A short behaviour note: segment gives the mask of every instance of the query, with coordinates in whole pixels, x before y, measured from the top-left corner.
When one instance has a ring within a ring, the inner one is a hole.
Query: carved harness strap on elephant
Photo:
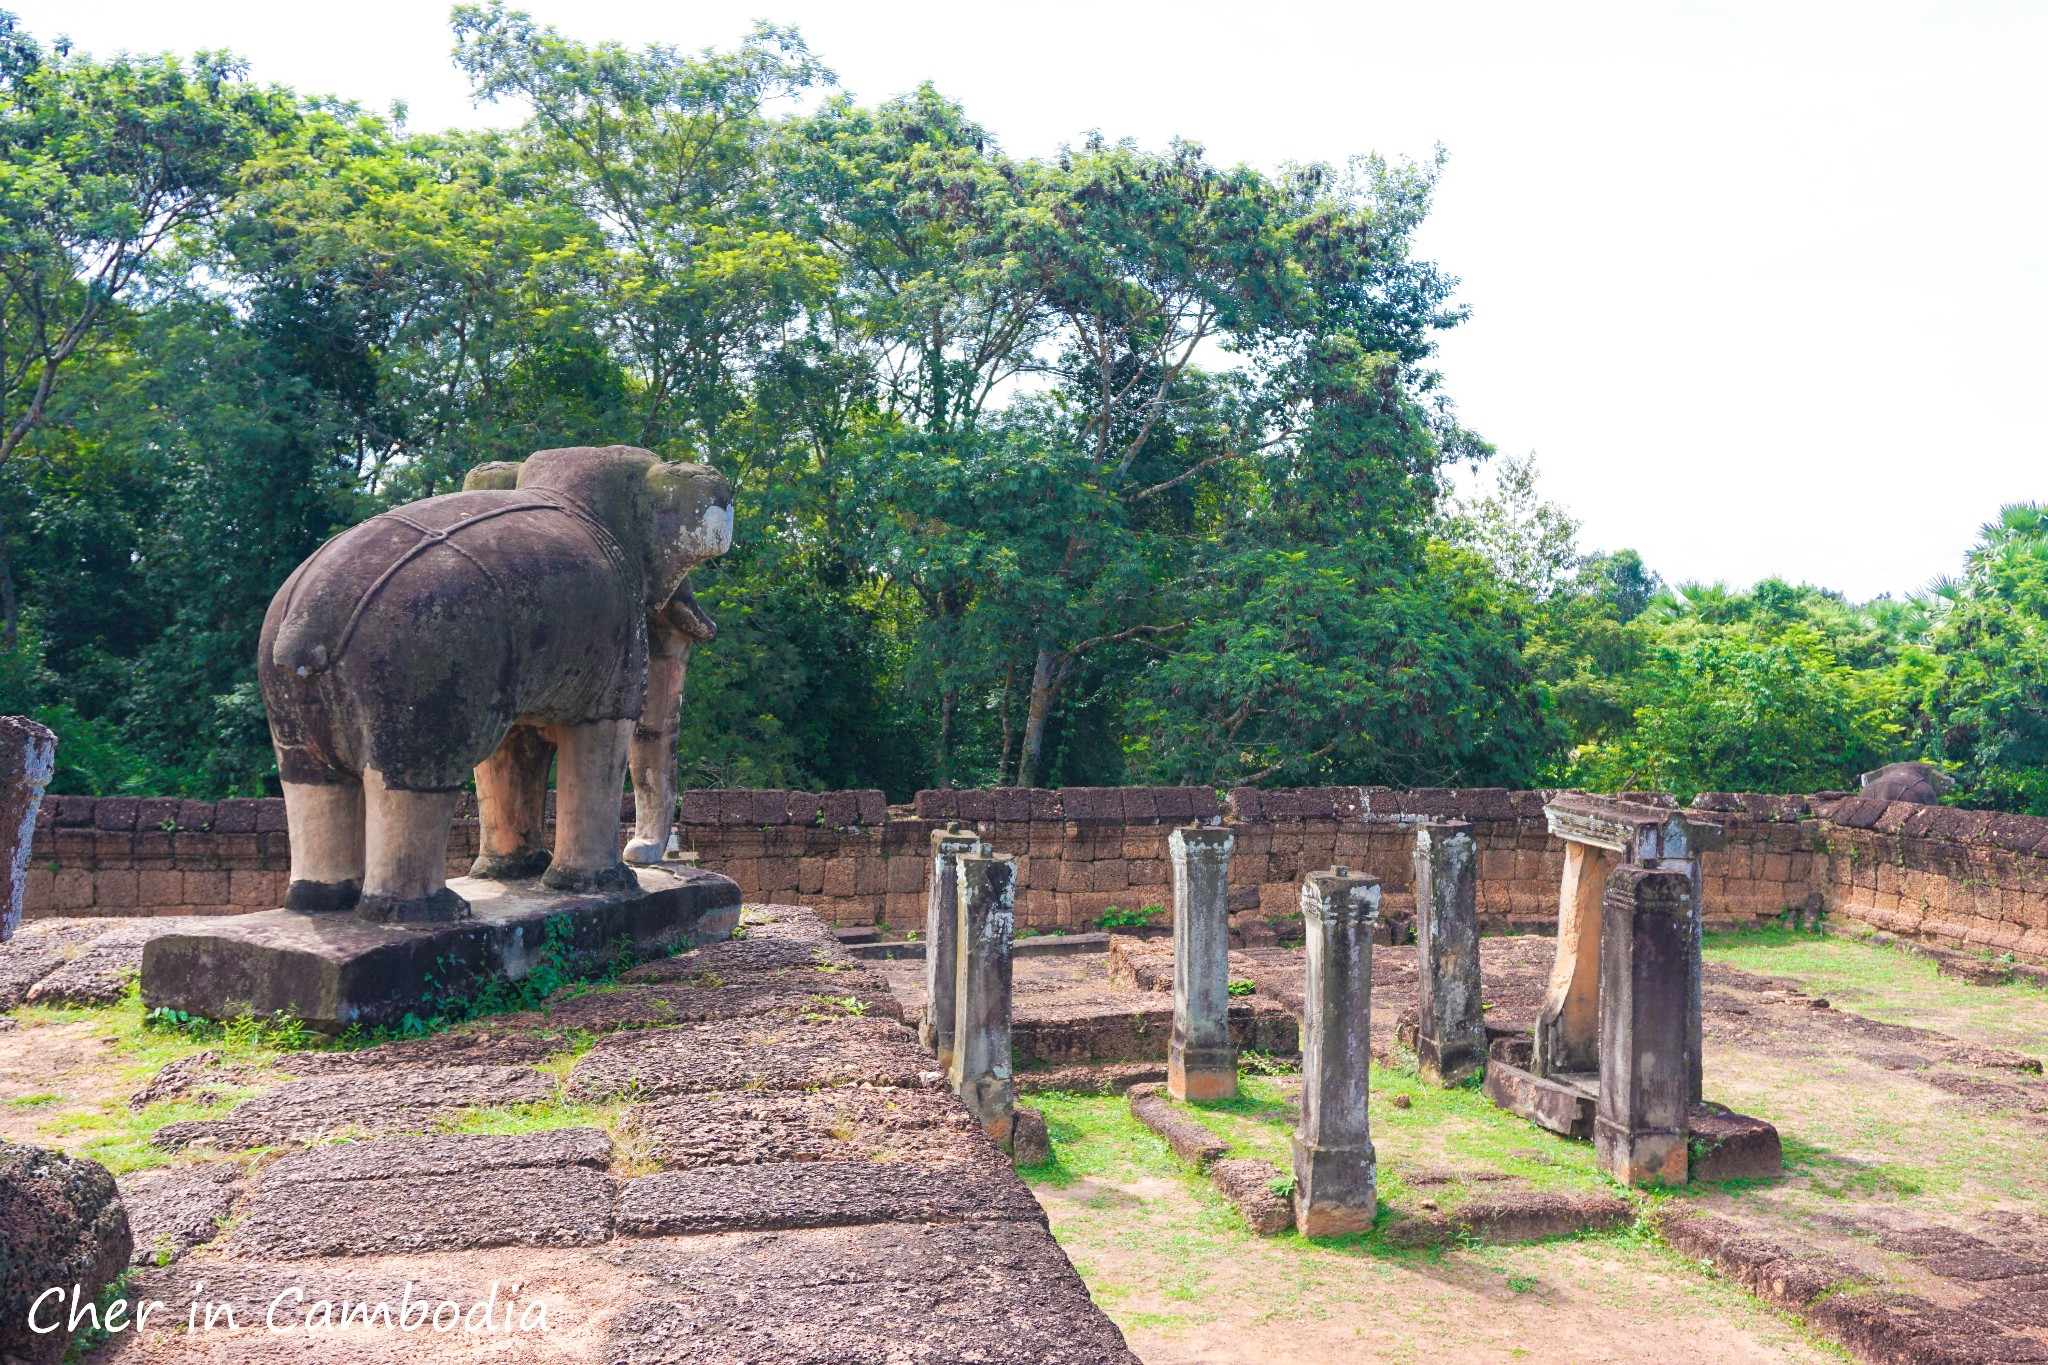
[[[357,906],[369,918],[446,918],[467,910],[444,885],[447,824],[463,782],[476,772],[485,835],[477,875],[527,876],[546,868],[550,886],[593,890],[630,881],[617,851],[618,794],[635,725],[673,735],[673,724],[648,714],[651,629],[664,656],[675,653],[667,618],[701,621],[682,582],[691,565],[722,552],[730,542],[730,489],[703,466],[668,464],[630,447],[544,451],[522,464],[484,466],[460,491],[387,512],[337,536],[301,565],[276,596],[265,623],[258,662],[291,823],[294,867],[290,904],[305,910]],[[558,747],[558,833],[553,857],[540,847],[542,794]]]

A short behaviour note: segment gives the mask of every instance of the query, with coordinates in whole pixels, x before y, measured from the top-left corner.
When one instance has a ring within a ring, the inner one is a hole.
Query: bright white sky
[[[1071,0],[995,5],[785,0],[528,0],[527,9],[574,37],[698,46],[733,43],[756,16],[795,25],[856,95],[879,100],[929,78],[1019,154],[1043,153],[1091,128],[1155,145],[1176,134],[1204,142],[1219,162],[1337,159],[1366,150],[1425,158],[1440,141],[1452,155],[1424,247],[1462,280],[1473,320],[1444,341],[1441,364],[1467,421],[1508,453],[1537,452],[1547,494],[1582,518],[1587,548],[1636,547],[1666,579],[1801,579],[1859,596],[1906,592],[1956,567],[1979,526],[2005,501],[2048,499],[2048,263],[2048,7],[2037,0],[1616,2],[1345,0],[1341,3]],[[87,51],[229,48],[251,60],[257,77],[381,106],[405,99],[415,127],[508,120],[513,110],[474,109],[450,64],[444,7],[414,0],[308,5],[232,0],[2,0],[42,39],[67,31]]]

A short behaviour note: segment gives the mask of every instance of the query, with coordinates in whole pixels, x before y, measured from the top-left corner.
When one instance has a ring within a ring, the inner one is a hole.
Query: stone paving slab
[[[265,1184],[429,1177],[544,1166],[607,1169],[613,1158],[613,1143],[603,1131],[591,1128],[568,1128],[504,1135],[442,1135],[329,1144],[283,1157],[265,1167],[261,1175]]]
[[[86,950],[92,940],[119,926],[119,921],[99,919],[67,920],[28,920],[0,952],[0,1010],[11,1010],[22,1004],[31,988]]]
[[[133,1237],[133,1264],[140,1266],[168,1264],[193,1248],[213,1241],[249,1187],[242,1167],[236,1164],[223,1162],[180,1167],[165,1171],[151,1171],[117,1181]]]
[[[769,937],[764,930],[750,932],[748,937],[709,945],[631,968],[619,977],[628,983],[653,983],[693,979],[708,973],[717,975],[775,969],[852,967],[856,961],[830,936],[820,940],[787,933]]]
[[[796,1162],[661,1172],[628,1181],[620,1193],[616,1224],[622,1233],[646,1236],[841,1226],[891,1222],[948,1223],[992,1221],[1044,1224],[1044,1212],[992,1146],[985,1155],[960,1162]]]
[[[219,917],[195,916],[167,916],[123,921],[93,939],[85,951],[43,977],[25,992],[23,1003],[103,1005],[119,1002],[131,979],[140,974],[145,948],[151,940],[219,921]]]
[[[713,1024],[612,1034],[602,1039],[572,1068],[567,1089],[579,1099],[600,1100],[626,1095],[646,1097],[716,1090],[798,1090],[863,1083],[909,1089],[933,1089],[943,1081],[930,1056],[917,1047],[914,1035],[902,1026],[887,1020],[848,1019],[824,1024],[762,1020],[747,1024]]]
[[[950,1095],[852,1085],[819,1091],[778,1092],[770,1091],[710,1092],[655,1101],[635,1110],[633,1122],[646,1139],[647,1153],[670,1169],[808,1161],[837,1162],[885,1159],[962,1159],[986,1146],[987,1140],[961,1105]]]
[[[1137,1365],[1116,1327],[1096,1309],[1064,1253],[1036,1222],[921,1227],[886,1225],[796,1233],[732,1234],[636,1245],[619,1257],[622,1265],[658,1281],[649,1298],[619,1314],[611,1323],[607,1365],[953,1365],[957,1362],[1032,1362],[1036,1365]]]
[[[232,1256],[277,1260],[469,1249],[497,1246],[588,1246],[610,1239],[616,1187],[610,1176],[589,1164],[610,1150],[604,1135],[585,1130],[561,1134],[447,1137],[397,1142],[390,1151],[383,1140],[318,1147],[291,1159],[284,1173],[266,1173],[245,1215],[221,1245]]]
[[[471,1107],[495,1107],[544,1102],[556,1095],[551,1078],[529,1068],[505,1066],[448,1066],[443,1068],[318,1076],[286,1082],[239,1104],[222,1119],[174,1123],[157,1130],[155,1144],[172,1149],[206,1141],[222,1148],[262,1146],[315,1139],[343,1132],[380,1133],[410,1131],[428,1127],[452,1113]]]

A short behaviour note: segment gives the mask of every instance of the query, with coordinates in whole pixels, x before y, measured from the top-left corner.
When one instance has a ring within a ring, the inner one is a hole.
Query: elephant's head
[[[523,462],[496,462],[476,467],[465,479],[464,489],[538,489],[554,492],[579,503],[599,521],[634,561],[644,577],[649,610],[658,610],[674,597],[691,567],[726,553],[732,539],[732,500],[730,482],[708,465],[664,461],[646,450],[624,446],[564,448],[539,452]]]

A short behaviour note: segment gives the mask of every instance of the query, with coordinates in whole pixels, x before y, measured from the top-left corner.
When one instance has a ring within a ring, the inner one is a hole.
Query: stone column
[[[1686,928],[1688,965],[1687,974],[1687,1038],[1689,1095],[1693,1102],[1703,1099],[1703,976],[1702,941],[1703,881],[1699,856],[1683,858],[1661,858],[1649,861],[1645,865],[1683,874],[1689,881],[1690,902]]]
[[[1686,1034],[1691,884],[1682,872],[1631,865],[1616,869],[1607,880],[1602,904],[1600,999],[1600,1080],[1595,1128],[1596,1164],[1623,1184],[1683,1184],[1687,1180],[1689,1085]]]
[[[1557,955],[1544,1004],[1534,1028],[1533,1069],[1541,1077],[1567,1073],[1592,1073],[1598,1069],[1598,996],[1601,902],[1606,876],[1619,855],[1593,845],[1567,840],[1560,893]]]
[[[986,850],[975,833],[952,821],[947,827],[931,832],[931,859],[926,925],[926,1007],[919,1031],[921,1043],[935,1054],[941,1070],[950,1070],[954,1043],[959,905],[957,857]]]
[[[1297,1229],[1307,1237],[1327,1237],[1367,1231],[1376,1214],[1376,1158],[1369,1127],[1371,942],[1379,921],[1379,880],[1341,867],[1306,877],[1300,901],[1306,929],[1307,973],[1304,1006],[1302,1119],[1293,1139],[1294,1199]]]
[[[1228,1024],[1228,869],[1234,842],[1231,832],[1219,826],[1193,826],[1174,829],[1168,838],[1174,897],[1174,1017],[1168,1056],[1168,1092],[1173,1099],[1184,1101],[1233,1098],[1238,1092],[1236,1056]]]
[[[1482,1011],[1474,846],[1468,822],[1430,822],[1417,829],[1414,848],[1417,950],[1420,1010],[1416,1049],[1422,1077],[1435,1084],[1450,1086],[1478,1072],[1487,1057],[1487,1040]]]
[[[1011,1040],[1011,1005],[1015,864],[1011,856],[974,852],[957,858],[959,881],[955,1033],[949,1077],[952,1086],[991,1137],[1008,1151],[1014,1119]]]
[[[44,790],[53,775],[56,736],[43,725],[23,717],[0,717],[0,943],[11,938],[20,925],[34,826]]]

